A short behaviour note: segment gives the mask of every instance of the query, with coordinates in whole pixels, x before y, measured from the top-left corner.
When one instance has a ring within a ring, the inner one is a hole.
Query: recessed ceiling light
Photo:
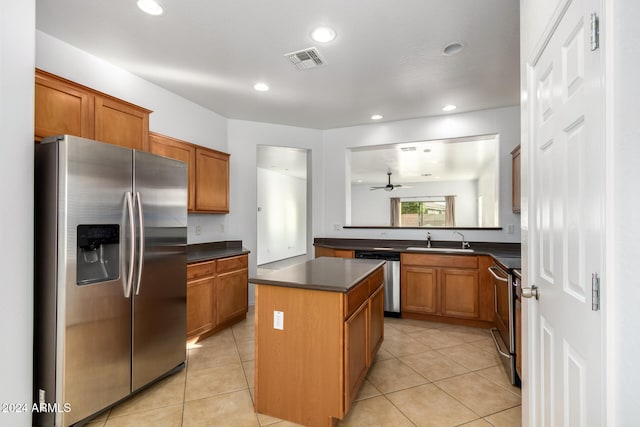
[[[464,42],[459,41],[455,41],[450,43],[443,47],[442,54],[446,56],[451,56],[455,55],[459,53],[463,50],[465,46]]]
[[[371,116],[371,119],[374,120],[379,120],[383,118],[383,116],[378,114],[375,114]]]
[[[318,27],[312,31],[311,36],[314,41],[321,43],[326,43],[334,40],[336,36],[336,31],[329,27]]]
[[[151,15],[156,16],[162,15],[164,12],[163,7],[155,0],[137,0],[137,6],[144,12]]]
[[[259,82],[254,85],[254,89],[258,91],[267,91],[269,90],[269,86],[267,84],[260,82]]]
[[[454,110],[458,107],[457,106],[450,104],[449,105],[445,105],[442,109],[442,111],[449,112]]]

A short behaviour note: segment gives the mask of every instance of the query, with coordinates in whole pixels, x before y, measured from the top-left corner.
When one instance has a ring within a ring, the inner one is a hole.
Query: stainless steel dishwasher
[[[384,308],[385,316],[396,317],[400,317],[401,313],[400,304],[400,252],[376,251],[365,251],[355,250],[355,258],[368,259],[385,260],[384,273]]]

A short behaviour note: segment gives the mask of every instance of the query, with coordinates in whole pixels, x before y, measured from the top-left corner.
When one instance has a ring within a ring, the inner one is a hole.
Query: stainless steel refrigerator
[[[168,374],[184,367],[186,330],[187,171],[185,163],[147,153],[71,136],[48,138],[36,146],[35,168],[35,286],[34,353],[34,402],[39,409],[33,415],[34,425],[66,426],[81,422]]]

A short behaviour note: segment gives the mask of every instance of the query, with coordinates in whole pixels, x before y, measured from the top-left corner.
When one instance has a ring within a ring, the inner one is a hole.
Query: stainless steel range
[[[515,310],[515,296],[514,277],[510,269],[496,263],[489,268],[489,271],[493,277],[494,291],[494,301],[495,319],[496,327],[491,329],[491,334],[506,371],[512,384],[516,385],[520,385],[520,379],[516,370],[516,333]]]

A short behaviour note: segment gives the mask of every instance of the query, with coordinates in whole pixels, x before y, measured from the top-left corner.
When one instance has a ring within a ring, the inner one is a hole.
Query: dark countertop
[[[412,247],[427,247],[427,240],[400,240],[378,239],[350,239],[328,238],[314,238],[314,245],[335,249],[365,251],[398,252],[403,252],[431,254],[480,255],[488,255],[508,269],[516,268],[520,268],[521,248],[520,243],[474,242],[469,242],[473,252],[453,252],[448,250],[460,247],[460,243],[456,241],[431,241],[432,251],[411,250],[406,249]]]
[[[269,285],[300,288],[337,292],[346,292],[378,268],[384,265],[385,261],[365,259],[337,258],[332,257],[320,257],[312,260],[251,278],[248,282],[260,285]]]
[[[235,256],[249,253],[250,251],[242,247],[242,241],[223,241],[221,242],[216,242],[196,244],[187,245],[187,263],[192,263]]]

